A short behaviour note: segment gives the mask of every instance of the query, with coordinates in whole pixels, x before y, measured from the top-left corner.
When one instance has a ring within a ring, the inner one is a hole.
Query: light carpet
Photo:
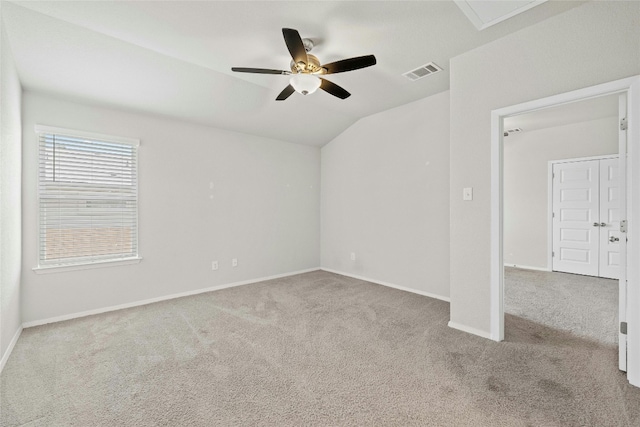
[[[449,303],[325,272],[319,271],[24,330],[0,378],[1,425],[6,426],[275,426],[326,425],[517,426],[640,426],[640,390],[630,386],[616,367],[616,348],[507,315],[507,342],[497,343],[449,328]]]
[[[505,311],[516,316],[525,318],[539,324],[570,332],[578,336],[595,340],[604,344],[617,345],[618,339],[618,280],[564,273],[537,271],[514,268],[505,268]]]

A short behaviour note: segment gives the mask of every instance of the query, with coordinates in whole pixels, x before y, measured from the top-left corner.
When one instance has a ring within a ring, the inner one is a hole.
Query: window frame
[[[35,125],[35,130],[37,150],[36,175],[36,188],[37,230],[36,237],[38,241],[36,259],[38,265],[31,270],[38,274],[79,270],[126,265],[139,263],[142,259],[140,254],[139,239],[139,156],[140,140],[138,139],[56,127],[41,125]],[[42,247],[41,228],[41,208],[40,175],[41,168],[40,153],[40,134],[53,134],[121,144],[131,145],[136,151],[135,159],[136,187],[135,192],[136,200],[135,223],[136,231],[135,235],[136,255],[127,258],[75,261],[71,263],[49,264],[41,264],[41,251]]]

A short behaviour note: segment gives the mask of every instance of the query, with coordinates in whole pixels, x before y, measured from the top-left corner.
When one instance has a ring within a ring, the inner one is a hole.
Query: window
[[[39,264],[38,269],[97,264],[116,261],[139,260],[138,251],[137,153],[139,144],[138,140],[129,139],[40,126],[35,126],[39,139],[39,164],[38,187],[39,211]]]

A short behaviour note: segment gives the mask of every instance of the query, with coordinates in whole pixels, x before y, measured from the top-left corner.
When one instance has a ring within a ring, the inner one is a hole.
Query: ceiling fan
[[[296,29],[284,28],[282,30],[286,46],[291,54],[292,60],[290,65],[291,71],[259,68],[232,67],[232,71],[237,72],[267,74],[292,75],[289,84],[277,97],[276,101],[282,101],[288,98],[294,91],[305,95],[313,93],[319,88],[341,99],[347,99],[351,94],[343,88],[319,76],[355,70],[371,66],[376,64],[376,59],[374,55],[355,57],[321,65],[317,57],[308,53],[313,47],[313,41],[309,39],[302,39]]]

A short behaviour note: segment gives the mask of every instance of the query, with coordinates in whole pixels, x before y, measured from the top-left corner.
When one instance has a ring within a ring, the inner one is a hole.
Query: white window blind
[[[39,138],[39,267],[76,265],[117,260],[124,260],[138,257],[138,225],[137,162],[138,140],[88,134],[74,131],[39,126],[35,128]]]

